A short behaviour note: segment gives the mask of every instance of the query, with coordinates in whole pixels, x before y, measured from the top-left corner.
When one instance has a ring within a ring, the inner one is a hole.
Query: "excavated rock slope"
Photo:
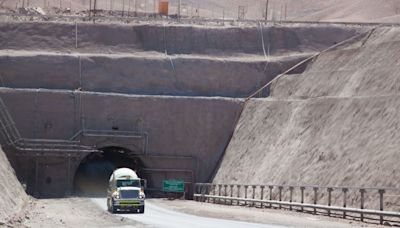
[[[322,54],[300,75],[286,75],[271,85],[271,97],[267,98],[250,100],[243,112],[214,181],[216,183],[282,184],[291,185],[354,186],[379,187],[400,187],[400,153],[398,149],[400,145],[400,28],[380,28],[358,43],[350,46]],[[399,196],[393,195],[385,199],[385,206],[396,210],[400,209]],[[367,206],[376,208],[377,197],[371,194],[372,203]],[[336,202],[342,202],[340,197],[336,194]],[[355,199],[353,206],[360,206]]]
[[[1,191],[0,198],[0,226],[3,224],[7,224],[12,217],[15,217],[19,211],[20,211],[27,201],[28,197],[25,192],[20,183],[17,179],[15,175],[14,171],[2,149],[0,147],[0,193]]]

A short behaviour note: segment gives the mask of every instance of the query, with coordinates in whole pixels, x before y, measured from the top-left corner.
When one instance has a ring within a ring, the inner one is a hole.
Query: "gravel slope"
[[[400,187],[398,180],[400,173],[400,154],[397,150],[400,146],[400,106],[399,93],[400,83],[399,76],[400,70],[399,57],[400,45],[399,41],[400,32],[399,28],[383,28],[375,31],[368,40],[352,46],[348,49],[337,50],[323,54],[315,60],[302,75],[288,75],[278,80],[271,87],[271,97],[263,99],[252,99],[247,105],[236,128],[233,138],[229,145],[214,182],[225,183],[248,183],[259,184],[269,183],[295,185],[363,186],[370,187]],[[400,202],[399,191],[385,198],[385,209],[400,210]],[[367,207],[377,209],[377,191],[370,191]],[[352,201],[350,206],[359,207],[359,197]],[[336,205],[341,205],[340,194],[335,194]]]
[[[20,220],[20,215],[28,200],[29,199],[17,178],[16,178],[14,170],[11,166],[5,154],[1,148],[0,149],[0,204],[0,226],[3,224],[9,224]]]

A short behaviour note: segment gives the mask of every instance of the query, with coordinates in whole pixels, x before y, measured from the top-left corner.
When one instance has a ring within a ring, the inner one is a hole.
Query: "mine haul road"
[[[210,218],[191,215],[175,211],[162,207],[156,205],[150,202],[146,202],[145,210],[145,214],[132,213],[119,213],[115,216],[121,216],[130,219],[134,220],[142,224],[147,225],[150,227],[175,228],[213,228],[217,227],[221,228],[225,227],[230,228],[240,228],[244,227],[249,228],[273,228],[286,227],[284,226],[270,225],[245,222],[230,220]],[[104,210],[107,210],[106,202],[106,198],[92,198],[91,200]]]

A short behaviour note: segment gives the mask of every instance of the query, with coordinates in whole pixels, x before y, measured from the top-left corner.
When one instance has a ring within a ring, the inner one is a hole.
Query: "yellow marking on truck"
[[[119,201],[120,204],[140,204],[140,201],[134,200],[129,200],[125,201]]]

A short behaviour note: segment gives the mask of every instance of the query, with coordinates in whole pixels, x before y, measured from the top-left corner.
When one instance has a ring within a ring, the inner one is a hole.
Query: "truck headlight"
[[[117,191],[113,193],[112,196],[113,198],[118,199],[120,198],[119,192]]]

